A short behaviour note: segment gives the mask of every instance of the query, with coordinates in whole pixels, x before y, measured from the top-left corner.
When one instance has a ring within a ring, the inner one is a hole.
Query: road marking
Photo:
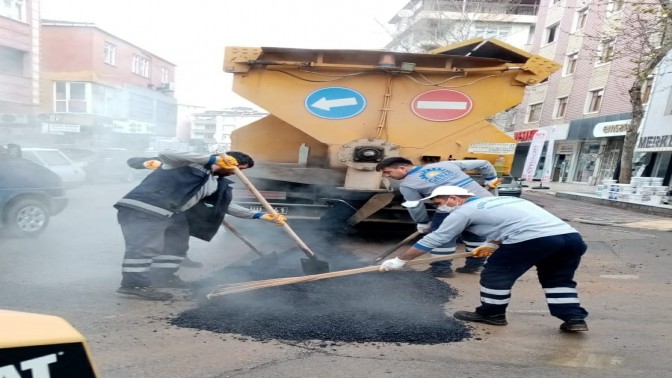
[[[627,275],[600,275],[600,278],[613,279],[629,280],[632,279],[639,279],[639,275],[629,274],[625,274]]]
[[[463,110],[467,109],[468,103],[466,102],[441,101],[440,101],[417,101],[417,109],[428,109],[451,110]]]

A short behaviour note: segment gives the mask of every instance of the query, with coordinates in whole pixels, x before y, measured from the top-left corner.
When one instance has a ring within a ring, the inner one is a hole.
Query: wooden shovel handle
[[[324,279],[351,275],[376,271],[380,270],[380,266],[370,266],[366,267],[321,274],[297,277],[291,277],[250,282],[235,284],[224,285],[218,289],[207,295],[208,300],[215,297],[254,290],[269,287],[281,286],[291,284],[314,281]],[[470,252],[461,253],[438,257],[419,259],[407,261],[405,265],[408,266],[432,263],[433,262],[451,260],[473,256]]]
[[[277,215],[277,213],[263,196],[237,166],[233,170],[235,174],[262,205],[269,214]],[[282,226],[285,231],[295,242],[306,255],[311,258],[315,258],[315,254],[299,237],[286,222]]]
[[[398,243],[388,249],[380,255],[373,260],[374,262],[378,262],[384,259],[404,245],[412,241],[422,234],[418,230]]]
[[[262,257],[266,256],[253,244],[239,232],[229,223],[225,220],[223,220],[222,223],[225,228],[232,233],[237,237],[253,251],[258,255]]]

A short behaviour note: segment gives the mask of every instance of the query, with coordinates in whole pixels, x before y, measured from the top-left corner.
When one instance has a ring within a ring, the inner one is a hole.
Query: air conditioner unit
[[[16,113],[0,113],[0,124],[27,124],[29,123],[29,119],[28,114]]]
[[[173,82],[165,82],[167,83],[162,83],[158,86],[158,90],[162,91],[173,92],[175,91],[175,83]]]

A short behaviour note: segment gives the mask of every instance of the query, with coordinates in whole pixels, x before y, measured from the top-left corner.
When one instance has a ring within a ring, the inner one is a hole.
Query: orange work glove
[[[151,170],[155,170],[159,168],[162,164],[162,162],[158,160],[148,160],[143,163],[143,165],[144,167]]]
[[[259,217],[262,219],[273,223],[279,226],[280,226],[284,225],[287,219],[286,217],[280,214],[273,214],[267,213]]]
[[[215,164],[222,168],[229,170],[233,170],[234,168],[238,166],[238,164],[237,160],[233,157],[229,156],[225,154],[220,154],[217,158]]]
[[[472,256],[475,257],[487,257],[493,254],[499,247],[499,245],[487,242],[482,245],[478,247],[471,251]]]

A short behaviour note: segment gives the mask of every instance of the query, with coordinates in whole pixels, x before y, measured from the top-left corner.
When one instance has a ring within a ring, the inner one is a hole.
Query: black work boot
[[[174,274],[166,276],[162,275],[158,277],[154,277],[152,285],[158,288],[175,288],[182,289],[189,288],[190,284],[182,280],[179,276]]]
[[[455,269],[455,272],[460,273],[475,274],[479,273],[483,270],[483,266],[471,267],[463,266],[465,267],[460,267]]]
[[[561,324],[559,329],[565,332],[575,332],[588,331],[587,323],[584,320],[580,319],[571,319],[573,320],[568,320]]]
[[[122,286],[117,289],[118,293],[129,295],[133,295],[149,300],[158,300],[158,301],[171,299],[173,296],[172,294],[158,291],[151,287],[147,286],[134,286],[136,287],[128,286]]]
[[[458,311],[454,313],[454,317],[457,319],[470,322],[478,322],[487,324],[492,325],[503,326],[508,324],[506,319],[505,314],[492,315],[488,316],[481,315],[475,312],[463,311]]]
[[[425,273],[429,274],[434,277],[441,278],[451,278],[455,276],[454,271],[451,269],[430,267],[430,268],[424,271]]]

